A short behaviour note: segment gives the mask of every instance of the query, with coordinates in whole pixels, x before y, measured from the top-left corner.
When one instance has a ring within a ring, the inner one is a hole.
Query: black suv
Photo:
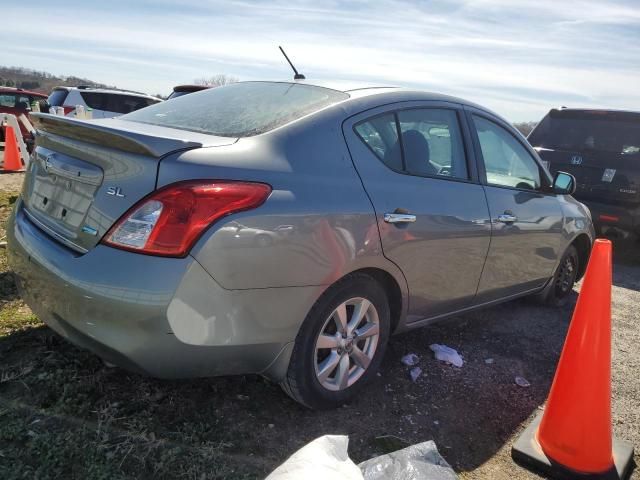
[[[578,182],[574,196],[590,208],[596,228],[600,234],[612,234],[626,237],[630,233],[640,236],[640,112],[582,109],[562,108],[549,112],[529,135],[528,140],[537,151],[551,172],[564,171],[573,174]]]

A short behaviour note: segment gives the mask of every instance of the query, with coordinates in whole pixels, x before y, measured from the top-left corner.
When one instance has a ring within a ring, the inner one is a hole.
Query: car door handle
[[[384,213],[384,222],[394,224],[403,223],[414,223],[416,220],[416,216],[412,214],[404,213]]]
[[[497,220],[498,222],[507,223],[512,223],[517,221],[517,217],[511,213],[507,213],[505,212],[504,214],[498,215]]]

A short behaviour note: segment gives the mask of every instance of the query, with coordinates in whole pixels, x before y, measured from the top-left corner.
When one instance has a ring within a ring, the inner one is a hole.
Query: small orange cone
[[[11,126],[7,125],[6,124],[5,129],[4,165],[2,169],[6,172],[15,172],[24,171],[24,167],[22,163],[20,154],[14,130]]]
[[[556,478],[578,478],[623,479],[630,473],[633,448],[630,444],[612,439],[611,402],[611,290],[612,268],[610,241],[599,239],[595,241],[582,286],[544,412],[536,418],[514,445],[512,452],[513,459]]]

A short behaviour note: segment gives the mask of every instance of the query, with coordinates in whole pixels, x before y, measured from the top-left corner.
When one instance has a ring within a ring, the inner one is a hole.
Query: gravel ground
[[[358,462],[401,446],[433,439],[444,457],[464,479],[527,479],[540,478],[515,465],[510,458],[510,446],[545,401],[570,320],[574,301],[563,309],[543,307],[524,299],[454,318],[442,323],[392,338],[381,371],[363,396],[340,410],[311,412],[290,401],[276,386],[256,376],[174,381],[155,380],[104,366],[95,356],[69,345],[34,318],[18,298],[2,252],[0,281],[0,478],[31,478],[41,468],[41,478],[150,478],[260,478],[308,441],[324,434],[349,434],[351,457]],[[640,244],[617,244],[614,249],[613,306],[613,421],[615,434],[640,446],[640,311]],[[460,351],[466,363],[459,369],[435,361],[428,345],[441,342]],[[400,360],[406,353],[417,353],[423,373],[414,384]],[[9,204],[22,175],[0,175],[0,188]],[[525,388],[515,385],[515,376],[525,377],[531,385]],[[398,437],[391,446],[378,438],[387,435]],[[7,205],[0,210],[6,217]]]
[[[22,184],[24,174],[18,173],[4,173],[0,172],[0,191],[12,192],[16,193],[20,191]],[[0,150],[0,163],[2,160],[2,153]]]

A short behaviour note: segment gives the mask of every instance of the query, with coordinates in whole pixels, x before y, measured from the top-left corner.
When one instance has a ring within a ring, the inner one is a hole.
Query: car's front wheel
[[[339,406],[352,399],[377,371],[382,360],[390,329],[390,314],[387,296],[379,283],[366,274],[353,274],[342,279],[327,291],[316,303],[305,320],[297,337],[286,377],[282,383],[283,390],[295,400],[311,408],[329,408]]]
[[[571,244],[565,252],[558,265],[558,266],[549,286],[545,290],[542,299],[544,303],[553,306],[563,306],[567,303],[569,299],[578,275],[579,267],[579,257],[576,248]]]

